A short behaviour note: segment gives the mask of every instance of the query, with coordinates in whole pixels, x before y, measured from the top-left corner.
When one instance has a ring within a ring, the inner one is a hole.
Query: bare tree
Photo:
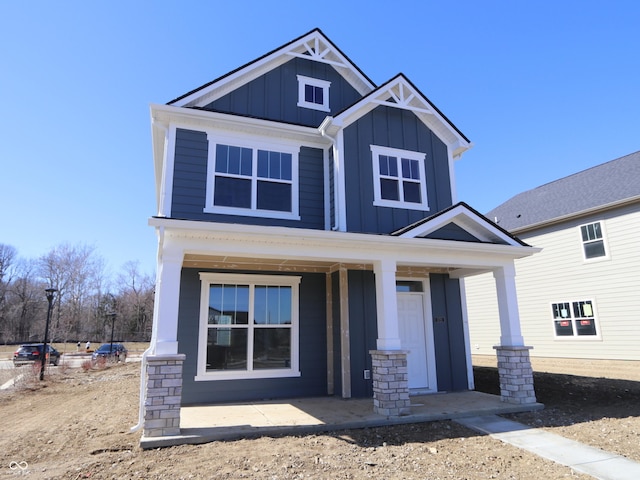
[[[0,338],[7,336],[8,322],[7,312],[9,307],[7,301],[7,296],[12,280],[12,275],[17,254],[17,250],[10,245],[0,244]]]

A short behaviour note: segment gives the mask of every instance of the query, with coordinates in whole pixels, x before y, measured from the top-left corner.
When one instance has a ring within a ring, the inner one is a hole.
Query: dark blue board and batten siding
[[[186,354],[183,371],[182,405],[189,405],[274,398],[288,398],[327,395],[326,300],[325,290],[326,282],[325,274],[311,273],[301,273],[299,324],[300,377],[235,380],[195,381],[197,369],[199,327],[200,284],[199,273],[202,270],[186,268],[182,270],[178,318],[178,352]],[[256,273],[263,274],[270,273],[261,271]]]
[[[345,174],[347,189],[347,230],[352,232],[375,233],[388,233],[404,227],[452,205],[449,163],[446,145],[417,118],[412,112],[384,106],[380,106],[344,129],[345,162]],[[371,145],[381,146],[425,153],[425,168],[429,211],[374,206],[374,184]]]
[[[333,115],[359,100],[362,96],[330,65],[301,58],[291,58],[293,59],[227,94],[204,107],[205,110],[210,110],[314,127],[318,127],[327,115]],[[329,104],[330,112],[321,111],[297,106],[298,100],[298,83],[297,74],[312,78],[331,82],[329,89]]]
[[[207,174],[208,148],[207,134],[205,132],[181,129],[177,129],[176,133],[173,189],[171,217],[179,219],[258,225],[282,226],[300,228],[325,229],[324,180],[324,155],[321,149],[301,147],[299,155],[299,206],[300,220],[286,220],[247,216],[205,213]]]

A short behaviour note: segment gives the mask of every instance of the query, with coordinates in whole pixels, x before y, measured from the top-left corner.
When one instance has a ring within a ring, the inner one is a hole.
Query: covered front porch
[[[181,428],[179,435],[160,437],[143,437],[140,444],[144,449],[184,444],[195,444],[223,440],[270,435],[297,434],[394,425],[456,419],[480,415],[515,413],[542,409],[544,405],[537,403],[522,405],[516,405],[503,402],[499,396],[473,391],[411,396],[411,413],[403,416],[389,417],[376,414],[371,407],[371,399],[366,398],[345,400],[338,397],[320,397],[223,404],[200,406],[182,407],[180,415]]]

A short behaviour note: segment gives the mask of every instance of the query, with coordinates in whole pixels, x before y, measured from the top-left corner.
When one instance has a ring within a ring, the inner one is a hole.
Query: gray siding
[[[478,243],[480,240],[462,228],[455,224],[451,223],[437,230],[426,236],[426,238],[434,239],[459,241],[474,242]]]
[[[333,115],[359,100],[361,96],[331,65],[300,58],[293,58],[290,61],[209,104],[205,109],[309,126],[319,126],[327,115]],[[298,107],[298,84],[297,75],[301,75],[331,82],[329,90],[329,105],[331,112],[326,112],[305,108]]]
[[[205,381],[196,382],[194,379],[197,369],[200,290],[199,269],[182,269],[178,331],[179,353],[186,353],[183,371],[182,405],[273,398],[286,398],[327,395],[326,344],[326,320],[325,274],[301,274],[302,278],[300,285],[300,323],[299,336],[301,377],[287,378],[237,380]]]
[[[176,133],[176,141],[174,167],[174,179],[172,203],[172,218],[258,225],[269,225],[316,229],[325,229],[324,202],[324,189],[323,150],[301,146],[299,157],[299,183],[300,221],[282,220],[256,217],[214,214],[202,212],[205,206],[207,172],[208,144],[206,132],[178,129]]]
[[[376,233],[388,233],[401,228],[452,205],[447,149],[446,145],[417,118],[412,112],[384,106],[380,106],[346,128],[344,132],[345,164],[345,174],[347,189],[347,230],[355,232]],[[426,153],[425,166],[429,211],[409,210],[374,206],[374,189],[373,170],[370,144]]]

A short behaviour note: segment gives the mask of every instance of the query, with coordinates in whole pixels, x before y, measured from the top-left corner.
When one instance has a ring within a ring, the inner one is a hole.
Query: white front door
[[[429,374],[427,348],[427,333],[425,328],[424,297],[423,293],[403,293],[397,292],[398,319],[402,349],[409,351],[407,358],[408,370],[408,385],[410,389],[430,390],[433,386],[429,383]]]

